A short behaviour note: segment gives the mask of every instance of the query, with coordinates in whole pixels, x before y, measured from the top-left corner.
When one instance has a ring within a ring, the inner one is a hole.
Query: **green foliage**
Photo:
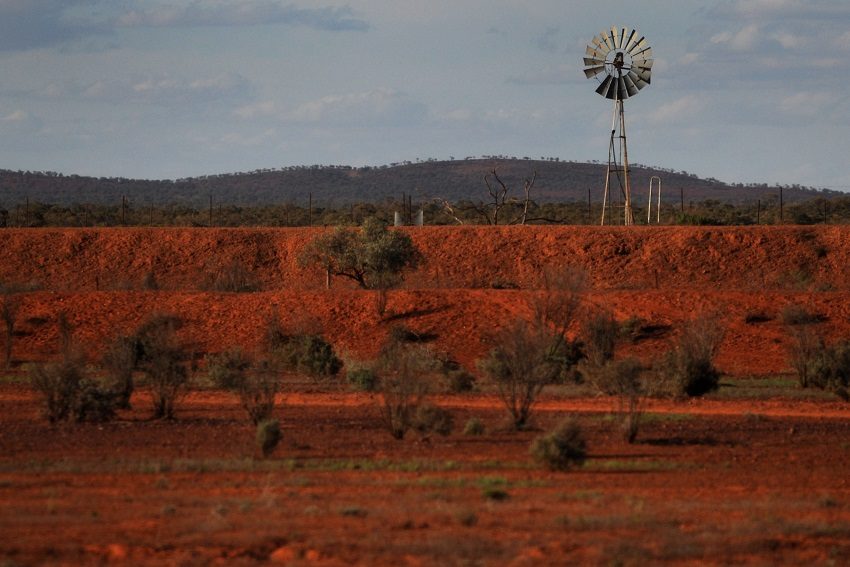
[[[279,371],[273,362],[267,361],[260,361],[252,370],[246,373],[238,386],[239,397],[242,405],[254,424],[259,424],[271,418],[275,407],[276,395],[279,389]]]
[[[258,448],[264,458],[268,458],[280,442],[282,436],[279,421],[275,419],[266,419],[257,423],[255,440]]]
[[[584,321],[582,332],[584,340],[584,352],[589,363],[598,366],[603,365],[613,358],[617,342],[621,332],[620,326],[609,311],[601,311],[591,316]]]
[[[209,354],[205,357],[208,376],[211,382],[215,387],[226,390],[237,390],[242,382],[246,372],[251,366],[251,361],[241,348],[235,347],[216,354]]]
[[[577,362],[573,343],[566,341],[561,333],[552,331],[544,321],[538,320],[531,322],[519,321],[497,333],[494,339],[496,344],[486,357],[478,361],[479,368],[497,387],[499,395],[510,415],[515,429],[522,429],[527,423],[537,398],[546,386],[560,381],[565,372],[573,367]]]
[[[550,470],[564,471],[582,465],[586,459],[587,451],[586,441],[579,425],[574,419],[566,419],[550,432],[535,439],[531,444],[530,452],[535,459]]]
[[[424,402],[416,407],[412,423],[414,429],[421,434],[436,433],[443,436],[449,435],[453,429],[454,425],[454,421],[451,413],[446,410],[428,402]]]
[[[180,319],[174,315],[157,314],[148,318],[139,328],[131,340],[134,344],[136,361],[139,368],[145,373],[152,396],[154,419],[173,419],[176,404],[187,391],[189,381],[188,356],[177,339],[176,331],[181,325]]]
[[[106,348],[103,355],[101,364],[104,370],[107,382],[116,395],[117,408],[128,410],[131,406],[130,401],[134,388],[133,372],[136,366],[136,350],[134,340],[129,337],[116,337]]]
[[[805,365],[806,381],[806,387],[812,387],[830,391],[845,401],[850,400],[850,347],[850,341],[843,341],[831,346],[824,346],[822,341],[815,339],[813,343],[813,348],[807,353],[809,357],[801,358],[795,364]]]
[[[483,423],[477,418],[473,417],[468,420],[464,426],[463,434],[467,436],[479,436],[485,434],[485,427]]]
[[[354,368],[347,371],[346,376],[348,383],[356,390],[368,392],[376,391],[378,381],[377,377],[371,368]]]
[[[332,346],[319,335],[300,333],[283,337],[271,354],[283,368],[293,371],[304,373],[315,378],[335,376],[342,367],[342,362],[336,355]]]
[[[406,433],[414,424],[415,411],[424,401],[429,389],[429,382],[433,380],[439,369],[439,363],[430,350],[420,345],[389,341],[383,348],[373,368],[379,380],[378,386],[381,397],[381,416],[386,429],[397,439],[402,439]]]
[[[657,368],[658,377],[664,390],[675,397],[698,397],[715,390],[719,387],[720,373],[712,363],[724,333],[716,321],[709,318],[702,317],[689,322],[683,331],[673,349],[664,356]]]
[[[346,228],[338,228],[332,232],[317,237],[303,249],[299,257],[300,263],[305,266],[319,266],[324,269],[331,275],[344,277],[353,280],[363,289],[386,289],[394,287],[403,280],[403,270],[415,269],[422,257],[409,235],[397,230],[389,230],[385,224],[374,217],[369,217],[364,223],[360,231]]]

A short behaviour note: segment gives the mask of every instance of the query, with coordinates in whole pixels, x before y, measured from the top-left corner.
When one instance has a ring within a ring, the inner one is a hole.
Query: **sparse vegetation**
[[[414,429],[421,434],[426,435],[432,433],[436,433],[443,436],[447,436],[452,432],[454,425],[454,421],[450,412],[433,404],[425,401],[417,406],[415,412],[412,424]]]
[[[473,417],[468,420],[465,425],[463,430],[463,434],[467,436],[479,436],[485,433],[486,429],[483,423],[480,419]]]
[[[279,421],[275,419],[267,419],[258,423],[256,429],[256,444],[261,453],[264,458],[268,458],[272,453],[279,443],[282,438]]]
[[[4,344],[4,364],[7,369],[11,367],[15,325],[17,319],[17,315],[21,305],[20,297],[15,292],[12,288],[0,285],[0,290],[2,297],[2,304],[0,304],[0,319],[2,319],[5,333]]]
[[[221,259],[215,261],[208,267],[201,283],[201,289],[208,291],[231,292],[242,293],[259,291],[261,287],[260,282],[253,272],[248,269],[244,263],[236,257],[226,261]]]
[[[683,330],[674,347],[656,364],[657,393],[664,393],[677,397],[697,397],[717,389],[719,385],[720,373],[714,365],[713,360],[723,336],[723,331],[715,319],[703,316],[689,322]]]
[[[789,326],[798,325],[807,325],[822,322],[821,316],[808,310],[804,306],[797,304],[787,304],[781,311],[780,316],[782,323]]]
[[[237,390],[244,379],[245,374],[251,366],[251,361],[241,348],[234,347],[215,354],[209,354],[205,357],[208,376],[210,381],[215,387],[226,390]]]
[[[303,249],[300,256],[300,263],[305,266],[320,266],[329,276],[338,276],[353,280],[360,288],[384,290],[394,287],[403,279],[405,270],[415,268],[423,257],[409,236],[403,232],[388,229],[386,224],[374,217],[365,220],[360,231],[346,228],[338,228],[334,231],[316,238]]]
[[[584,463],[587,453],[586,441],[579,425],[574,419],[569,418],[563,421],[550,432],[535,439],[530,448],[530,452],[535,459],[549,469],[563,471],[580,466]]]
[[[238,383],[237,390],[241,403],[254,424],[259,424],[270,419],[274,411],[276,395],[279,389],[279,372],[273,361],[261,360],[253,368],[245,373],[242,380]]]
[[[139,327],[133,338],[135,346],[137,366],[145,373],[152,396],[154,419],[173,419],[177,402],[187,392],[189,379],[189,357],[177,339],[176,332],[181,325],[181,321],[177,316],[166,314],[155,314],[150,317]]]
[[[641,375],[644,371],[643,365],[636,359],[629,358],[621,360],[610,361],[597,368],[593,378],[595,384],[603,393],[616,397],[618,406],[617,413],[617,420],[624,438],[628,443],[632,443],[636,440],[642,415],[641,408],[641,403],[646,393]]]
[[[429,389],[428,385],[439,370],[439,365],[433,354],[425,346],[391,341],[384,346],[373,370],[378,377],[378,389],[381,395],[381,414],[384,425],[394,438],[401,439],[414,424],[416,410],[424,401]]]

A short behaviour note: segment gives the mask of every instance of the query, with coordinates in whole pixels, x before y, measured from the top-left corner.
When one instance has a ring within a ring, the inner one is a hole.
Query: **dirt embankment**
[[[266,319],[276,312],[286,324],[318,326],[337,347],[363,359],[373,355],[393,324],[403,324],[431,338],[432,345],[470,367],[488,348],[488,338],[495,328],[527,314],[549,271],[571,266],[585,270],[591,279],[586,304],[611,308],[619,319],[639,318],[653,331],[635,343],[626,345],[623,351],[650,359],[666,348],[671,337],[695,315],[703,312],[718,313],[727,331],[718,361],[723,369],[734,374],[763,374],[787,370],[787,332],[779,317],[784,306],[795,302],[822,316],[824,333],[832,340],[850,334],[850,227],[679,228],[523,227],[428,227],[408,230],[428,261],[409,277],[403,289],[391,292],[387,312],[381,317],[375,308],[376,292],[360,291],[338,278],[331,290],[325,290],[323,273],[300,266],[297,259],[300,248],[324,229],[29,229],[0,231],[0,283],[33,283],[38,290],[21,294],[13,356],[18,361],[47,359],[57,351],[57,314],[65,312],[77,329],[78,338],[94,357],[112,335],[128,332],[151,312],[173,312],[187,321],[182,333],[200,352],[219,350],[238,343],[250,349],[259,347]],[[263,292],[234,294],[198,291],[206,273],[236,261],[258,280]],[[145,277],[155,279],[160,290],[143,291]]]

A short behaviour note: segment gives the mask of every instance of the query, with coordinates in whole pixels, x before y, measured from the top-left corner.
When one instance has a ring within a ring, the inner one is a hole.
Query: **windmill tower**
[[[652,65],[651,50],[644,37],[639,35],[636,30],[612,27],[610,32],[605,31],[595,37],[587,47],[584,60],[586,78],[596,78],[599,84],[595,92],[614,102],[614,107],[603,201],[601,224],[606,225],[606,214],[612,205],[612,187],[616,181],[623,200],[623,221],[625,225],[634,225],[634,215],[632,209],[625,122],[624,101],[649,85]]]

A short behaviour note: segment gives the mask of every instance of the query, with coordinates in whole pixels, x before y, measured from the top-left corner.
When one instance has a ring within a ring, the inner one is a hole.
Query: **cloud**
[[[780,100],[778,106],[781,111],[787,114],[799,116],[810,117],[826,113],[828,109],[837,103],[839,97],[832,93],[826,93],[807,91],[793,94],[785,97]]]
[[[0,4],[0,51],[20,51],[45,47],[54,47],[76,39],[111,33],[109,28],[95,19],[78,18],[74,16],[75,12],[89,9],[98,2],[91,0],[3,0]]]
[[[19,109],[5,112],[0,112],[0,133],[7,135],[21,136],[35,133],[42,129],[43,124],[41,120],[37,117],[26,111]]]
[[[369,27],[367,22],[354,16],[350,7],[340,7],[301,8],[273,0],[194,0],[189,5],[169,4],[154,8],[141,8],[128,10],[117,18],[116,25],[123,27],[199,27],[222,26],[247,26],[271,24],[280,24],[311,27],[316,29],[336,31],[366,31]]]
[[[685,120],[691,121],[704,107],[703,101],[699,96],[693,95],[687,95],[662,105],[648,115],[648,121],[653,124],[668,124],[679,123]]]
[[[222,102],[232,104],[243,104],[254,96],[254,87],[247,79],[236,73],[222,73],[214,76],[189,78],[177,78],[166,75],[151,75],[124,80],[114,79],[107,79],[90,82],[73,81],[63,82],[52,82],[41,88],[24,94],[41,99],[78,100],[93,102],[117,104],[126,103],[174,106]]]
[[[329,31],[366,31],[370,24],[356,16],[349,7],[301,7],[278,0],[197,0],[156,4],[148,0],[0,0],[0,51],[23,51],[41,48],[60,48],[64,51],[100,51],[116,48],[113,40],[103,44],[91,40],[112,36],[118,28],[141,27],[178,27],[249,26],[269,24],[300,26]]]
[[[328,96],[302,104],[286,117],[290,121],[302,123],[312,123],[333,126],[396,126],[422,123],[429,112],[425,105],[396,90],[384,88],[379,88],[371,91]]]
[[[751,50],[756,44],[760,35],[758,26],[754,24],[750,24],[734,33],[728,31],[724,31],[711,37],[710,42],[713,44],[728,45],[732,50],[741,51]]]

